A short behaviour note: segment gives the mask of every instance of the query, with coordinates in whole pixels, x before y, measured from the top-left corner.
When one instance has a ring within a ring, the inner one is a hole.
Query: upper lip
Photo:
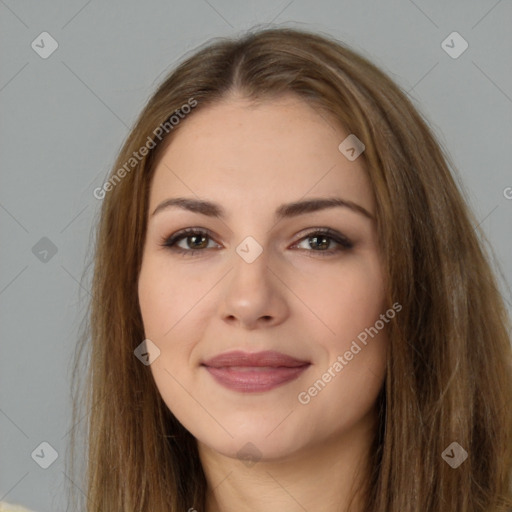
[[[206,366],[219,368],[224,367],[238,366],[243,367],[299,367],[310,363],[308,361],[300,360],[288,355],[274,351],[263,351],[255,353],[248,353],[241,351],[230,351],[216,356],[201,363]]]

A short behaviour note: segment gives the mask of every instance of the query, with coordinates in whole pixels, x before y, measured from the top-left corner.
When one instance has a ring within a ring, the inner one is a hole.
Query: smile
[[[218,383],[229,389],[240,392],[265,392],[292,381],[299,377],[311,364],[307,361],[302,360],[274,351],[267,351],[250,354],[240,351],[232,351],[217,356],[205,361],[202,365]]]

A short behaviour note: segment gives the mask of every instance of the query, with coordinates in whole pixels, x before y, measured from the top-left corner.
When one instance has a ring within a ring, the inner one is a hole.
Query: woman
[[[371,63],[329,37],[288,29],[272,29],[250,33],[238,40],[218,40],[197,51],[173,71],[149,101],[123,147],[109,179],[94,192],[103,202],[96,244],[89,337],[86,331],[76,360],[90,346],[86,409],[89,413],[88,474],[83,488],[89,510],[164,511],[297,510],[397,512],[504,511],[511,507],[512,431],[512,361],[506,313],[472,216],[427,125],[398,87]]]

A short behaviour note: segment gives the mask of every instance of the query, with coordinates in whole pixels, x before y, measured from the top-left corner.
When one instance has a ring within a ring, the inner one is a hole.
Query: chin
[[[234,435],[234,439],[198,439],[198,441],[207,447],[212,450],[226,457],[239,460],[248,467],[252,466],[258,462],[271,461],[278,461],[286,458],[292,455],[303,446],[298,444],[297,436],[292,440],[277,436],[271,440],[260,432],[255,432],[254,435],[248,433],[244,434]]]

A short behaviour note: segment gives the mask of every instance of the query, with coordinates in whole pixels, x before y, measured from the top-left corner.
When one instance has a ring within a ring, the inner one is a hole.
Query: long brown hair
[[[500,512],[512,506],[512,359],[507,316],[487,255],[486,242],[466,204],[456,172],[423,119],[402,90],[370,62],[331,37],[288,28],[253,30],[236,39],[215,39],[197,50],[169,75],[148,102],[122,148],[106,186],[101,189],[103,200],[96,236],[91,306],[75,356],[73,425],[80,426],[87,414],[87,471],[84,481],[70,476],[75,495],[85,494],[87,512],[151,512],[204,510],[206,483],[193,436],[180,425],[161,398],[149,370],[133,354],[145,337],[138,302],[137,285],[145,236],[149,187],[159,152],[190,115],[237,92],[255,101],[292,93],[300,96],[332,122],[355,134],[367,146],[362,157],[376,198],[378,231],[389,304],[398,301],[404,309],[388,324],[390,344],[385,383],[376,403],[380,418],[368,467],[370,487],[365,508],[369,512]],[[468,453],[468,458],[455,469],[441,455],[455,441]],[[88,370],[84,386],[78,379],[85,365],[81,361],[86,353]],[[78,438],[78,427],[71,430],[73,448]],[[71,452],[71,473],[76,459],[75,447]]]

